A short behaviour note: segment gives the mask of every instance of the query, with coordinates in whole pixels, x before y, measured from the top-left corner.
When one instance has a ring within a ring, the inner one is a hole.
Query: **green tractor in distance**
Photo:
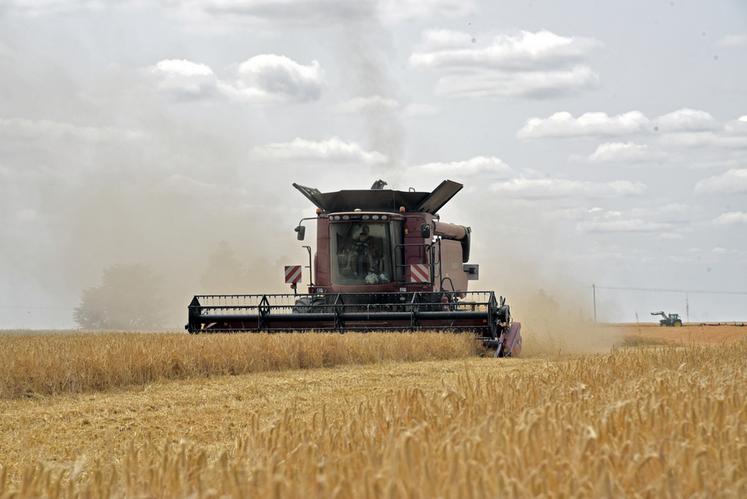
[[[660,316],[664,317],[659,321],[659,326],[676,327],[681,327],[683,324],[681,319],[678,314],[667,314],[662,311],[657,312],[652,312],[651,315],[654,316]]]

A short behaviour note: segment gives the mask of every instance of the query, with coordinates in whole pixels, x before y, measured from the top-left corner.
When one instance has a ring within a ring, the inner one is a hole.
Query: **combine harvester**
[[[441,222],[438,212],[463,186],[447,179],[432,192],[401,191],[384,189],[385,182],[378,180],[370,190],[347,190],[323,193],[314,188],[292,184],[316,206],[316,217],[302,219],[295,229],[298,240],[304,240],[306,228],[303,223],[309,220],[316,221],[316,253],[312,261],[312,249],[308,245],[310,281],[307,294],[296,294],[302,271],[302,265],[285,267],[285,277],[295,293],[285,294],[219,295],[196,295],[189,304],[187,330],[191,333],[236,332],[252,332],[443,331],[476,333],[486,347],[494,350],[497,357],[517,356],[521,350],[521,324],[513,321],[504,297],[497,299],[493,291],[468,291],[468,281],[478,279],[478,264],[469,264],[471,231],[469,227]]]

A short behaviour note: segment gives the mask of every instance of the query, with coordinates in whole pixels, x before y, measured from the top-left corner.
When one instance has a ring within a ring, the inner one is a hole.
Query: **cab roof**
[[[409,212],[421,212],[435,214],[463,188],[462,184],[449,180],[445,180],[431,192],[403,191],[386,189],[354,190],[342,190],[334,192],[321,193],[318,189],[293,183],[294,187],[298,190],[317,207],[326,212],[334,212],[353,211],[357,209],[365,211],[376,211],[396,213],[402,205]]]

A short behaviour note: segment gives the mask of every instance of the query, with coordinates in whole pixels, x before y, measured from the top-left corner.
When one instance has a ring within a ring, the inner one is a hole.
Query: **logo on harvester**
[[[411,264],[410,267],[410,282],[419,283],[430,283],[430,270],[428,264]]]
[[[302,273],[302,265],[293,265],[291,266],[285,266],[285,283],[291,284],[295,284],[301,281]]]

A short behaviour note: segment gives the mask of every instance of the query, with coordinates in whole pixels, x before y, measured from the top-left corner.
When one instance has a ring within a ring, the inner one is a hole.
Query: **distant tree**
[[[74,319],[81,328],[88,329],[142,330],[151,330],[163,327],[165,314],[160,297],[161,292],[159,279],[149,267],[139,264],[111,266],[103,272],[101,286],[85,289],[82,293],[80,305],[74,310]]]

